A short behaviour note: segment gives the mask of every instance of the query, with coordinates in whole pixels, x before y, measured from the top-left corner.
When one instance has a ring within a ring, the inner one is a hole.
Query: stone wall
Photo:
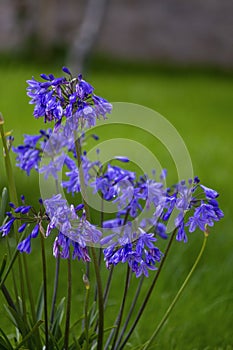
[[[111,0],[109,6],[95,50],[99,52],[107,53],[115,57],[140,59],[150,61],[169,62],[183,64],[210,64],[233,67],[233,0]],[[0,0],[0,50],[14,48],[22,44],[25,37],[35,25],[40,28],[41,36],[48,40],[67,43],[71,42],[76,29],[82,19],[85,2],[84,0],[49,0],[50,6],[47,11],[42,5],[45,1],[23,0],[34,4],[27,22],[23,29],[19,30],[16,19],[16,14],[10,0]]]

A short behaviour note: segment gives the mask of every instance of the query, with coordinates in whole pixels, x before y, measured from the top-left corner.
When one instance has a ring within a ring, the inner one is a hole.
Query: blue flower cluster
[[[138,244],[141,245],[142,236],[146,235],[151,244],[154,239],[153,236],[160,237],[164,239],[168,238],[167,227],[167,223],[173,213],[175,214],[174,225],[177,241],[182,241],[187,242],[187,236],[186,227],[189,232],[192,232],[198,228],[207,234],[209,226],[213,226],[214,221],[218,221],[223,217],[223,213],[219,207],[216,199],[219,195],[216,191],[199,184],[199,179],[197,178],[187,184],[184,181],[174,186],[173,190],[163,188],[163,184],[154,180],[143,177],[139,182],[131,183],[133,187],[131,202],[122,210],[119,210],[115,218],[104,222],[102,226],[112,232],[101,240],[101,244],[108,244],[104,252],[107,268],[120,262],[127,262],[134,272],[139,276],[142,272],[146,275],[146,266],[149,270],[154,264],[157,259],[153,259],[154,251],[149,244],[144,245],[150,248],[146,253],[145,248],[142,250],[138,250]],[[154,205],[153,215],[146,219],[131,223],[130,218],[135,218],[135,212],[131,213],[132,205],[142,209],[143,206],[146,210],[150,205]],[[157,257],[162,254],[154,247],[157,253]],[[135,253],[140,252],[140,257]],[[142,204],[144,200],[144,207]],[[135,224],[137,228],[135,231]],[[153,232],[153,235],[149,232]]]
[[[41,130],[39,135],[24,135],[24,144],[17,147],[12,147],[12,150],[17,154],[17,158],[16,159],[17,161],[16,165],[20,167],[22,170],[26,171],[27,175],[30,175],[30,171],[34,168],[38,171],[41,158],[43,143],[47,141],[52,131],[50,129],[46,132],[42,130]],[[40,141],[41,144],[39,148],[37,145],[37,143]]]
[[[141,228],[140,232],[136,240],[132,241],[132,237],[127,239],[125,236],[122,245],[118,247],[116,242],[104,250],[104,260],[105,258],[107,268],[111,268],[111,265],[116,265],[121,262],[122,263],[127,262],[132,271],[138,277],[143,274],[148,277],[148,270],[154,270],[157,268],[155,266],[156,262],[160,262],[162,254],[158,248],[153,244],[156,240],[153,234],[144,232]]]
[[[24,204],[26,199],[22,198],[22,205],[18,207],[11,203],[11,212],[7,212],[7,219],[0,228],[3,236],[8,235],[16,221],[20,221],[19,233],[24,232],[27,226],[31,226],[31,233],[19,243],[18,248],[21,252],[31,253],[31,240],[40,233],[46,237],[55,232],[53,251],[54,257],[68,258],[72,251],[72,258],[90,262],[88,247],[94,245],[102,248],[107,269],[119,263],[127,263],[132,271],[138,277],[142,275],[148,276],[149,270],[155,270],[162,257],[162,253],[157,246],[160,238],[164,239],[168,238],[168,223],[173,224],[177,240],[187,242],[187,232],[194,232],[197,228],[206,233],[210,227],[224,216],[217,202],[218,193],[214,190],[202,185],[197,177],[187,182],[183,181],[169,188],[165,188],[164,181],[166,173],[165,169],[157,180],[155,176],[142,175],[139,179],[135,172],[130,171],[118,165],[130,162],[128,158],[120,156],[116,157],[107,164],[102,164],[100,160],[93,162],[89,160],[86,153],[82,151],[82,147],[86,139],[83,129],[95,125],[96,118],[105,117],[111,110],[111,105],[105,100],[93,94],[94,88],[80,77],[74,78],[66,67],[62,70],[69,75],[69,79],[63,78],[56,78],[52,75],[40,75],[46,82],[39,82],[34,79],[28,81],[28,95],[32,98],[31,103],[35,104],[34,114],[36,118],[44,116],[45,121],[55,121],[55,129],[41,130],[38,135],[24,135],[24,145],[12,148],[17,155],[17,165],[29,175],[32,169],[42,172],[46,179],[52,177],[56,182],[63,177],[57,175],[62,172],[63,164],[68,168],[66,180],[62,179],[60,185],[69,193],[75,194],[81,192],[81,186],[88,186],[104,201],[116,203],[116,211],[108,221],[103,214],[100,227],[95,226],[87,219],[84,204],[80,203],[70,204],[59,194],[55,194],[50,198],[40,201],[40,209],[37,211],[29,205]],[[40,166],[42,155],[46,156],[46,163]],[[78,145],[81,149],[81,154],[77,150],[77,133],[79,134]],[[81,161],[83,184],[81,178],[80,163]],[[65,124],[60,123],[65,116]],[[94,139],[98,139],[97,135],[92,135]]]
[[[62,170],[64,164],[69,170],[66,174],[70,179],[61,183],[62,186],[68,190],[66,191],[74,193],[80,191],[79,177],[76,163],[72,157],[77,158],[74,142],[74,138],[71,134],[67,135],[64,131],[65,127],[61,127],[53,133],[51,129],[45,130],[40,130],[40,135],[24,135],[24,144],[17,147],[12,147],[13,152],[17,153],[16,161],[17,161],[16,165],[26,172],[29,177],[32,168],[41,173],[44,173],[45,179],[48,179],[50,176],[57,180],[58,179],[58,175]],[[85,179],[90,178],[89,174],[98,162],[90,162],[84,154],[82,157],[82,165],[85,175]],[[41,161],[43,155],[47,162],[41,166]],[[81,139],[85,141],[83,134]]]
[[[60,124],[63,117],[70,118],[71,116],[76,125],[76,128],[81,127],[81,128],[94,126],[96,119],[101,117],[106,118],[106,114],[111,112],[111,104],[105,99],[94,94],[94,88],[79,75],[78,77],[73,77],[67,67],[63,67],[63,71],[68,75],[68,79],[65,77],[56,78],[53,74],[46,75],[41,73],[41,77],[44,81],[43,82],[37,81],[34,77],[30,80],[28,80],[27,94],[31,99],[30,103],[35,105],[34,111],[34,115],[36,118],[43,117],[45,122],[55,121],[57,125]]]
[[[39,230],[47,237],[54,229],[58,234],[55,239],[53,252],[55,257],[68,258],[71,246],[74,250],[71,257],[89,261],[88,247],[94,244],[104,248],[103,252],[107,268],[120,263],[127,263],[138,278],[142,274],[148,277],[148,270],[156,270],[156,263],[161,260],[162,253],[155,243],[159,237],[164,239],[168,238],[167,223],[174,209],[176,213],[174,224],[177,233],[176,240],[187,242],[186,226],[189,232],[193,232],[198,228],[207,233],[207,226],[213,226],[214,221],[218,221],[223,217],[223,213],[219,207],[216,198],[219,196],[217,192],[200,184],[198,177],[187,184],[183,181],[170,189],[165,189],[163,183],[144,176],[137,181],[136,174],[120,167],[108,164],[103,174],[95,177],[95,181],[90,184],[97,191],[101,193],[103,199],[109,201],[116,201],[119,207],[116,217],[103,222],[102,229],[93,225],[87,220],[83,204],[69,206],[66,200],[59,194],[43,201],[44,211],[40,210],[38,215],[32,207],[25,204],[17,208],[10,204],[15,214],[7,213],[9,219],[0,229],[4,236],[8,234],[15,221],[20,219],[23,223],[19,228],[19,232],[23,232],[28,224],[34,223],[35,225],[30,235],[19,244],[18,249],[22,252],[31,252],[31,239],[37,237]],[[153,206],[153,216],[139,220],[137,216],[137,211],[148,210]],[[77,192],[81,190],[78,179],[76,183],[65,186],[69,192],[73,185]],[[87,184],[90,176],[87,168],[85,173]],[[99,169],[103,169],[102,165],[98,162]],[[78,177],[78,171],[76,167],[76,172]]]
[[[6,214],[9,220],[4,224],[0,228],[0,232],[2,232],[2,236],[5,236],[9,234],[16,220],[20,220],[21,224],[22,225],[18,228],[18,232],[21,233],[26,229],[29,224],[35,224],[31,232],[26,239],[22,240],[18,245],[18,250],[21,252],[31,253],[31,239],[37,237],[39,233],[39,228],[42,228],[41,223],[45,218],[44,211],[42,207],[42,202],[40,199],[40,205],[41,207],[38,215],[31,206],[25,204],[25,200],[24,196],[21,197],[22,203],[18,208],[12,203],[9,204],[11,208],[11,212],[7,212]]]

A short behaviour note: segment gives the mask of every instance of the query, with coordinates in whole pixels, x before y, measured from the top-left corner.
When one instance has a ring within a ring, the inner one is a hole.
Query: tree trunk
[[[80,27],[75,34],[74,39],[68,54],[68,64],[72,71],[74,75],[78,73],[82,72],[85,67],[86,62],[92,50],[100,32],[101,28],[107,8],[107,6],[110,0],[89,0],[87,3],[84,15],[83,20]]]

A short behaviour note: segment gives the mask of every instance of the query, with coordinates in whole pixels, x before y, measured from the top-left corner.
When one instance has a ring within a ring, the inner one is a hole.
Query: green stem
[[[43,276],[44,294],[44,310],[45,328],[45,349],[48,350],[49,348],[49,338],[48,319],[48,315],[47,296],[47,278],[46,259],[45,248],[44,241],[44,237],[42,233],[40,233],[41,240],[41,244],[42,262]]]
[[[52,305],[51,309],[50,322],[51,327],[52,327],[54,319],[55,308],[57,295],[58,285],[59,280],[60,262],[60,254],[56,259],[56,266],[55,271],[54,284],[52,300]]]
[[[17,206],[18,206],[18,200],[15,182],[10,159],[9,153],[6,141],[3,124],[4,124],[4,122],[0,117],[0,132],[4,150],[4,158],[6,171],[9,187],[10,200]]]
[[[125,286],[122,301],[119,313],[117,319],[116,324],[117,326],[113,333],[115,333],[112,345],[112,349],[115,350],[115,349],[117,350],[117,346],[116,343],[120,328],[122,320],[125,304],[128,290],[129,286],[130,278],[130,270],[131,272],[129,265],[127,267],[126,279],[125,280]],[[107,345],[106,348],[107,350]]]
[[[90,247],[91,250],[94,267],[97,285],[98,297],[98,308],[99,314],[98,327],[97,350],[102,350],[103,346],[104,321],[104,304],[103,297],[102,284],[99,267],[98,260],[95,249],[94,247]],[[88,205],[86,201],[86,195],[85,182],[81,159],[81,146],[80,141],[77,137],[77,136],[76,132],[74,136],[75,138],[75,146],[78,163],[81,192],[87,220],[90,221],[90,213]]]
[[[6,280],[10,272],[11,271],[12,271],[14,263],[15,263],[16,259],[19,254],[19,251],[16,247],[15,250],[12,255],[10,253],[9,256],[10,254],[10,259],[11,259],[8,266],[7,267],[3,277],[2,278],[0,284],[0,289],[2,285]],[[25,230],[22,235],[21,237],[22,241],[25,237],[26,235],[26,230]],[[7,240],[7,244],[9,245],[9,243]],[[10,250],[10,247],[9,248]]]
[[[103,346],[103,342],[104,324],[104,303],[103,296],[102,285],[99,267],[98,265],[98,261],[94,247],[91,247],[92,256],[93,260],[96,278],[97,283],[98,297],[99,320],[98,323],[98,337],[97,350],[102,350]]]
[[[156,274],[148,291],[143,302],[131,327],[122,344],[120,345],[119,350],[123,350],[125,345],[130,337],[139,321],[144,310],[147,304],[158,279],[160,275],[164,264],[166,260],[171,247],[173,241],[177,231],[177,228],[175,228],[172,233],[171,237],[169,241],[163,258],[160,264]]]
[[[22,346],[28,339],[29,341],[33,333],[38,331],[38,329],[43,322],[44,321],[41,320],[37,321],[37,322],[30,331],[23,339],[15,348],[14,350],[22,349]]]
[[[6,172],[8,181],[9,189],[10,200],[18,207],[18,200],[16,186],[10,158],[9,152],[4,131],[4,120],[1,114],[0,116],[0,130],[4,151],[4,156]],[[20,255],[18,258],[18,263],[20,280],[20,284],[22,299],[24,318],[26,321],[26,303],[25,294],[24,281],[22,263]],[[25,275],[27,283],[28,291],[30,300],[31,302],[32,294],[30,280],[28,275],[28,271],[26,259],[23,259]],[[19,223],[18,222],[14,224],[14,228],[15,236],[18,243],[19,238],[18,231]],[[15,291],[18,295],[16,283],[14,281],[15,279],[14,274],[14,270],[12,270],[13,281],[14,285]],[[35,303],[31,303],[32,313],[33,313],[33,309],[32,305]]]
[[[100,225],[101,229],[103,227],[104,215],[104,200],[102,195],[101,200],[101,204],[100,221]],[[99,269],[101,269],[102,254],[102,250],[100,247],[98,257],[98,261]],[[97,283],[95,286],[94,299],[95,303],[97,299]]]
[[[37,322],[35,307],[35,304],[31,286],[31,283],[29,277],[28,268],[26,260],[26,257],[23,253],[23,259],[25,274],[26,281],[28,292],[29,299],[32,316],[32,318],[35,325]],[[38,350],[42,348],[39,331],[39,328],[37,328],[36,330],[35,328],[36,341]]]
[[[1,286],[1,290],[9,306],[15,310],[17,313],[18,311],[14,303],[8,290],[4,284]]]
[[[9,237],[7,236],[6,238],[7,250],[12,263],[12,264],[10,263],[5,274],[3,279],[2,280],[0,284],[0,288],[3,282],[4,283],[10,271],[11,273],[13,284],[14,292],[16,300],[16,302],[19,309],[18,291],[15,274],[15,270],[13,266],[13,264],[15,260],[19,253],[18,249],[17,251],[17,255],[13,254],[13,257],[15,257],[15,259],[12,259],[12,256],[9,241]]]
[[[82,166],[81,153],[81,148],[80,139],[78,138],[76,132],[75,135],[75,148],[77,157],[79,174],[80,184],[81,193],[82,199],[84,206],[86,214],[86,217],[89,221],[90,219],[90,214],[89,207],[86,201],[87,198],[85,180]]]
[[[179,290],[171,303],[164,315],[148,342],[146,342],[145,347],[144,345],[143,350],[147,350],[152,343],[155,339],[161,329],[175,306],[178,300],[182,294],[190,279],[200,260],[204,252],[206,246],[208,235],[209,234],[205,233],[204,238],[201,249],[189,273],[188,274]]]
[[[67,296],[66,315],[65,331],[64,344],[64,350],[68,350],[69,348],[69,339],[70,323],[71,305],[72,283],[71,264],[71,260],[70,253],[69,251],[69,256],[67,260]]]
[[[18,259],[18,263],[20,279],[20,285],[22,301],[23,314],[23,318],[26,324],[27,318],[26,301],[25,289],[24,280],[22,264],[21,256],[19,254]]]
[[[87,276],[85,275],[84,274],[83,281],[84,279],[85,289],[85,303],[84,307],[85,321],[85,325],[86,343],[86,350],[89,350],[89,319],[88,314],[89,300],[89,296],[90,284]]]
[[[53,291],[51,307],[50,320],[50,326],[52,329],[54,318],[55,310],[57,295],[59,279],[60,265],[60,261],[61,259],[59,254],[57,258],[56,257],[55,272],[53,288]],[[57,195],[59,192],[59,186],[58,179],[55,179],[56,193]],[[50,144],[52,148],[52,145],[50,139],[49,140]]]
[[[36,324],[36,318],[35,305],[30,281],[28,277],[29,277],[28,271],[28,267],[26,263],[26,257],[23,253],[23,259],[25,272],[26,280],[28,291],[30,304],[32,315],[33,320]]]
[[[127,328],[128,324],[130,320],[135,307],[140,293],[141,291],[142,286],[144,279],[144,274],[141,278],[139,283],[133,300],[131,304],[130,309],[127,316],[126,320],[123,326],[118,340],[116,344],[116,348],[118,348],[118,347],[121,342]]]
[[[10,157],[5,136],[4,127],[4,120],[0,112],[0,133],[2,141],[3,147],[3,153],[6,172],[8,183],[9,194],[10,200],[11,201],[17,206],[18,206],[18,201],[16,188],[11,163]],[[16,284],[16,280],[14,270],[12,270],[12,274],[13,284],[15,292],[16,301],[18,304],[18,294],[19,296],[18,289]],[[18,234],[16,226],[14,224],[14,230],[16,238],[17,242],[18,240]],[[8,244],[8,252],[10,256],[10,250]],[[20,279],[24,280],[23,279],[23,277],[20,273]]]
[[[104,292],[104,308],[106,307],[108,299],[109,292],[112,279],[114,269],[114,265],[112,265],[110,269],[110,270],[107,281]]]

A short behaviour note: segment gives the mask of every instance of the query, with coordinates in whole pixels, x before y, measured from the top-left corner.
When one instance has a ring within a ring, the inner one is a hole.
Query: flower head
[[[38,81],[34,78],[28,81],[27,94],[31,99],[30,103],[35,105],[33,114],[37,118],[44,117],[45,122],[55,121],[56,124],[60,124],[63,117],[69,118],[74,116],[75,117],[74,121],[77,129],[80,128],[95,126],[96,119],[102,118],[106,118],[106,114],[111,112],[112,108],[111,104],[106,100],[94,94],[94,87],[84,80],[80,74],[75,78],[72,77],[71,73],[67,67],[63,67],[63,72],[68,73],[68,78],[64,77],[56,78],[51,74],[41,74],[42,82]]]
[[[107,248],[103,250],[107,268],[110,268],[111,265],[116,265],[121,262],[122,263],[127,262],[132,271],[138,277],[143,274],[148,277],[148,270],[156,270],[155,264],[161,260],[162,253],[160,251],[154,244],[156,242],[156,238],[151,233],[147,233],[140,229],[138,233],[132,232],[133,236],[137,237],[133,242],[127,236],[119,239],[119,243],[125,242],[124,244],[119,246],[116,241]]]

